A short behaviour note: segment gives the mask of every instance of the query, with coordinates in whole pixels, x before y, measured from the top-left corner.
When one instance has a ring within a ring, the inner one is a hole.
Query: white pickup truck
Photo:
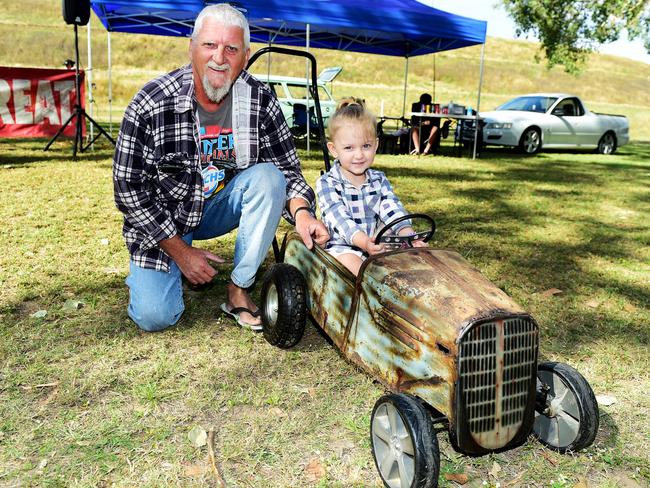
[[[480,113],[483,127],[483,140],[485,144],[519,147],[525,154],[535,154],[542,148],[578,148],[595,149],[602,154],[611,154],[619,147],[629,142],[629,124],[626,116],[600,114],[589,111],[577,96],[559,93],[537,93],[520,96],[500,106],[494,111]]]

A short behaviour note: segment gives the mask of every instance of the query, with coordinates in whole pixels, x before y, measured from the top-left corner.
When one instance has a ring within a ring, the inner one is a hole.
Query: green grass
[[[260,336],[235,328],[219,312],[229,267],[223,265],[218,282],[203,290],[186,292],[187,310],[179,325],[161,334],[141,334],[126,316],[128,255],[121,239],[121,219],[112,201],[110,148],[102,147],[71,162],[71,141],[58,141],[50,152],[41,152],[46,141],[1,140],[0,145],[0,246],[0,446],[0,486],[214,486],[205,448],[194,448],[186,435],[196,425],[216,432],[216,460],[229,487],[380,487],[369,448],[368,429],[371,408],[383,390],[346,361],[311,327],[295,350],[282,351],[269,346]],[[440,435],[443,473],[467,473],[471,486],[504,484],[513,480],[532,486],[574,486],[583,478],[592,486],[647,486],[650,482],[649,414],[650,272],[650,144],[637,141],[610,157],[578,152],[545,152],[529,159],[512,152],[486,151],[479,160],[452,157],[448,146],[439,157],[378,156],[376,167],[386,172],[409,210],[434,215],[439,227],[433,246],[457,250],[534,315],[541,326],[541,359],[565,361],[582,371],[597,394],[614,395],[618,403],[601,408],[601,428],[595,444],[583,453],[564,456],[545,450],[534,440],[513,451],[476,458],[460,455]],[[319,154],[301,152],[306,178],[313,184],[322,165]],[[233,235],[206,242],[206,247],[232,260]],[[69,299],[85,302],[78,311],[62,307]],[[311,461],[325,469],[323,477],[310,474]],[[563,292],[550,298],[541,293],[552,287]],[[29,317],[40,309],[48,312],[44,319]],[[489,475],[496,462],[501,468],[496,478]]]

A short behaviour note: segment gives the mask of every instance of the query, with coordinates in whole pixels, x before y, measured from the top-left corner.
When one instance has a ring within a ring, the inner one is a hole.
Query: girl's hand
[[[414,229],[412,227],[408,226],[401,229],[398,233],[401,236],[411,235],[416,233]],[[411,242],[413,247],[428,247],[428,244],[421,240],[415,240]]]
[[[369,236],[366,244],[365,249],[368,254],[372,255],[380,253],[385,252],[385,249],[383,244],[375,244],[375,242],[374,238],[371,238]]]

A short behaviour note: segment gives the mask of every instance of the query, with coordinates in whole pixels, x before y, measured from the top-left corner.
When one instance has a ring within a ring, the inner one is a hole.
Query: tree
[[[579,73],[588,54],[601,44],[616,41],[626,30],[629,39],[642,39],[648,52],[650,52],[650,0],[501,0],[506,10],[515,22],[517,36],[531,33],[539,39],[547,59],[549,69],[555,65],[563,65],[566,72]]]

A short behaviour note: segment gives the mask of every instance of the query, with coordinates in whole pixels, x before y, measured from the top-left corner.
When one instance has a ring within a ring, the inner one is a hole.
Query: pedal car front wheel
[[[374,460],[384,485],[389,488],[433,488],[438,486],[440,459],[438,444],[430,416],[421,403],[415,397],[401,393],[383,396],[376,403],[371,416],[371,443]]]
[[[569,451],[576,451],[587,447],[593,443],[599,426],[599,417],[597,401],[589,384],[579,372],[570,366],[559,362],[546,362],[538,364],[537,381],[537,395],[538,399],[533,431],[540,442],[550,448],[562,453]]]
[[[306,304],[307,288],[303,275],[298,269],[291,265],[282,263],[273,265],[264,276],[261,293],[263,334],[266,340],[272,345],[285,349],[292,347],[300,341],[304,333],[307,315],[307,308]]]

